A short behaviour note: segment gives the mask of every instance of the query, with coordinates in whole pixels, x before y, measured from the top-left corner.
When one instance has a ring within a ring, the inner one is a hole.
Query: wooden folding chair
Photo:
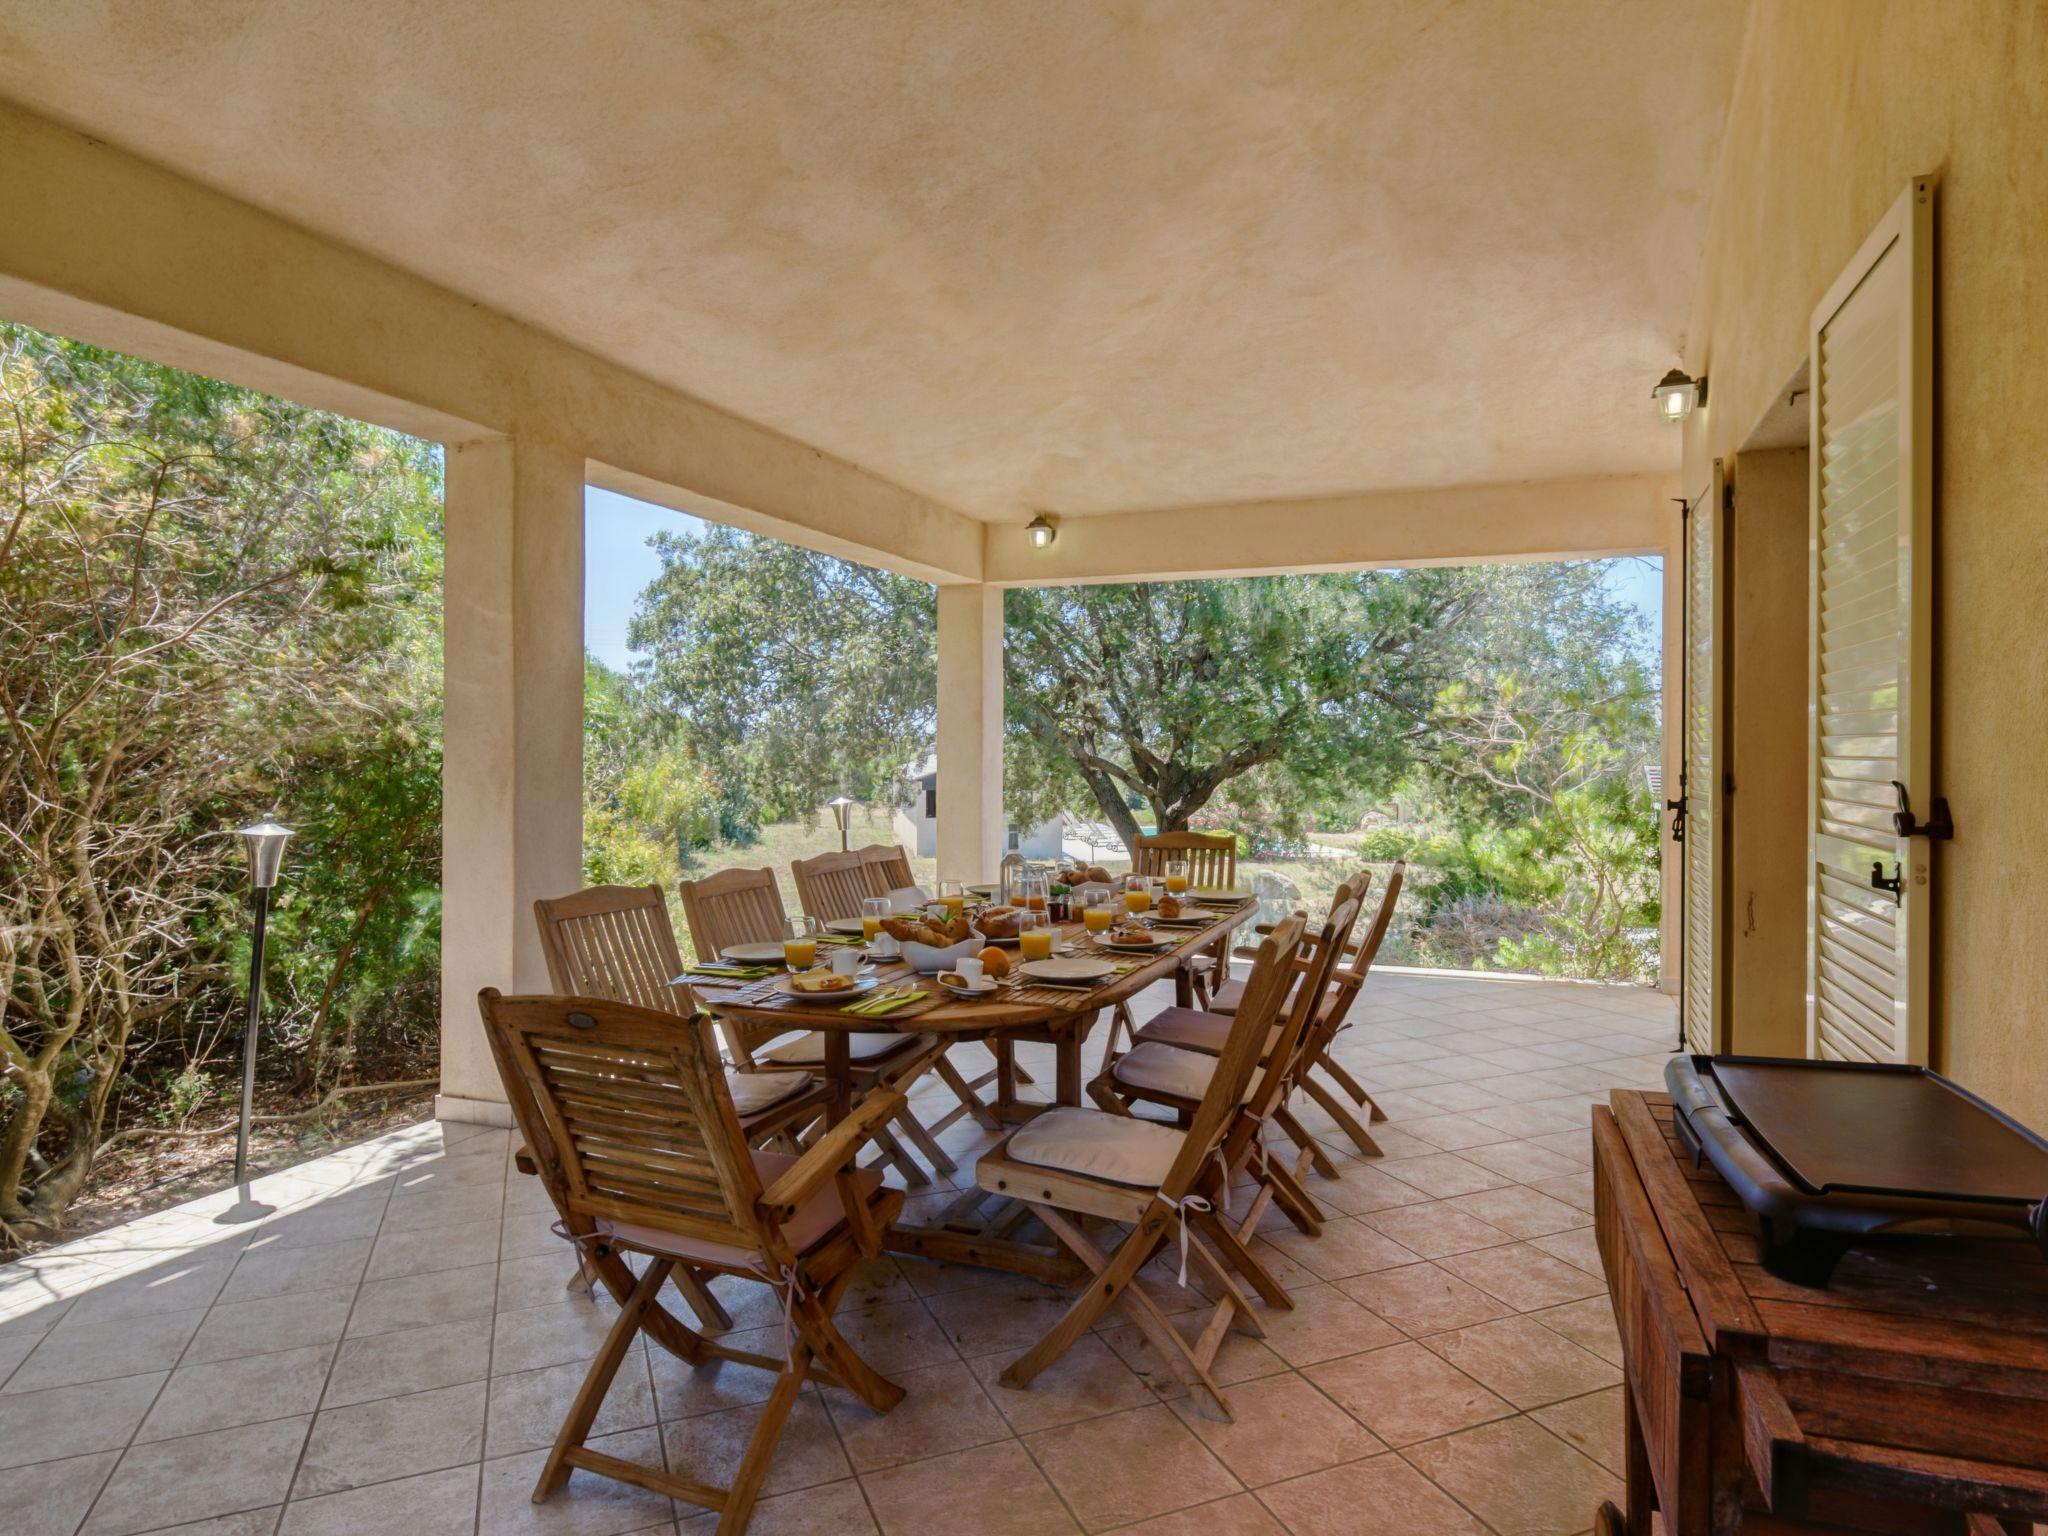
[[[913,887],[917,884],[907,853],[897,844],[874,844],[853,851],[868,873],[871,886],[870,895],[884,896],[896,891]]]
[[[1288,1100],[1305,1066],[1319,1008],[1331,984],[1330,979],[1359,915],[1360,903],[1348,886],[1339,886],[1326,922],[1305,938],[1293,969],[1297,976],[1283,1023],[1270,1029],[1259,1054],[1267,1076],[1253,1087],[1262,1090],[1270,1078],[1276,1086],[1259,1122],[1276,1124],[1297,1144],[1305,1161],[1332,1178],[1338,1171],[1321,1146],[1292,1113]],[[1106,1110],[1129,1113],[1132,1104],[1148,1103],[1170,1109],[1185,1123],[1206,1093],[1220,1055],[1185,1049],[1157,1038],[1140,1041],[1091,1085],[1091,1094]],[[1297,1174],[1276,1163],[1268,1169],[1283,1210],[1305,1234],[1318,1234],[1322,1214]],[[1232,1015],[1224,1032],[1223,1048],[1235,1037],[1238,1019]],[[1196,1020],[1222,1022],[1226,1016],[1202,1014]],[[1245,990],[1249,998],[1257,978]]]
[[[1167,862],[1181,859],[1188,863],[1192,889],[1233,890],[1237,882],[1237,840],[1234,834],[1175,833],[1141,834],[1132,853],[1133,873],[1163,876]],[[1227,936],[1200,954],[1189,956],[1185,963],[1196,1005],[1206,1007],[1214,977],[1228,978],[1233,937]]]
[[[1405,859],[1395,863],[1372,925],[1358,935],[1333,974],[1329,996],[1317,1014],[1307,1044],[1300,1085],[1340,1126],[1365,1156],[1382,1155],[1368,1130],[1317,1074],[1322,1073],[1367,1113],[1367,1124],[1385,1121],[1385,1114],[1351,1072],[1330,1053],[1336,1036],[1352,1025],[1351,1012],[1389,928],[1405,878]],[[1214,994],[1207,1019],[1160,1016],[1138,1030],[1133,1040],[1155,1039],[1186,1049],[1216,1053],[1227,1030],[1215,1017],[1233,1012],[1242,994],[1242,983],[1234,981]],[[1187,1014],[1189,1010],[1167,1010],[1168,1015]]]
[[[747,1147],[709,1022],[595,998],[505,997],[488,988],[479,996],[486,1032],[515,1116],[567,1235],[621,1306],[562,1424],[534,1489],[534,1503],[545,1502],[580,1468],[720,1513],[717,1531],[733,1536],[745,1531],[788,1415],[806,1382],[840,1386],[879,1414],[891,1410],[905,1394],[859,1357],[832,1318],[862,1259],[880,1255],[883,1229],[900,1214],[903,1196],[854,1163],[864,1139],[904,1103],[895,1091],[874,1092],[799,1158]],[[777,1374],[731,1486],[724,1488],[591,1449],[586,1443],[617,1371],[641,1331],[691,1365],[729,1359]],[[656,1300],[662,1283],[678,1265],[750,1278],[772,1286],[783,1304],[787,1350],[782,1359],[730,1348],[691,1330]],[[636,1277],[627,1256],[646,1259]]]
[[[865,849],[857,852],[830,852],[805,860],[793,860],[790,867],[804,913],[822,922],[859,917],[863,899],[889,893],[873,889],[877,879],[894,877],[895,870],[888,863],[868,861]],[[1000,1130],[1001,1124],[975,1091],[997,1079],[994,1068],[970,1082],[942,1051],[933,1070],[960,1102],[924,1127],[934,1137],[963,1115],[972,1115],[986,1130]]]
[[[1000,1374],[1004,1386],[1024,1388],[1118,1303],[1162,1356],[1175,1362],[1226,1419],[1232,1416],[1228,1400],[1210,1368],[1231,1327],[1256,1335],[1264,1331],[1227,1266],[1202,1239],[1226,1242],[1214,1201],[1197,1189],[1237,1114],[1289,980],[1304,921],[1296,916],[1279,925],[1261,946],[1250,987],[1228,1046],[1215,1065],[1210,1085],[1185,1128],[1086,1108],[1053,1108],[1026,1123],[978,1161],[976,1178],[982,1190],[1017,1198],[1094,1275],[1052,1329]],[[1191,1343],[1138,1281],[1139,1272],[1164,1246],[1175,1241],[1181,1256],[1183,1284],[1191,1260],[1218,1298]],[[1105,1253],[1083,1223],[1090,1217],[1129,1227]]]
[[[679,888],[694,949],[701,960],[712,961],[731,945],[781,940],[787,933],[787,918],[773,870],[733,868],[696,881],[683,881]],[[933,1035],[862,1032],[850,1036],[852,1083],[857,1094],[888,1086],[905,1091],[943,1055],[943,1043]],[[719,1018],[718,1025],[730,1055],[743,1070],[769,1072],[822,1071],[825,1059],[825,1037],[816,1031],[791,1032]],[[958,1167],[907,1107],[895,1117],[895,1127],[916,1145],[942,1174],[954,1172]],[[886,1159],[913,1185],[929,1184],[930,1178],[885,1124],[874,1136]]]

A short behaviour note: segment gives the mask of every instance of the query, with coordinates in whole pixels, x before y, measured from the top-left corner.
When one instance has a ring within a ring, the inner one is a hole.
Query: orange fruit
[[[978,957],[982,963],[985,975],[993,979],[999,978],[1008,974],[1012,964],[1009,954],[1001,947],[990,946],[983,949]]]

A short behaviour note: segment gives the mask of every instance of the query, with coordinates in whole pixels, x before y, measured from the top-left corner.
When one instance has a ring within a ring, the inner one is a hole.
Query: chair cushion
[[[1187,1100],[1199,1100],[1208,1089],[1218,1063],[1217,1057],[1154,1042],[1139,1044],[1116,1061],[1111,1075],[1117,1084],[1135,1089],[1167,1093]],[[1247,1084],[1242,1098],[1249,1100],[1258,1077],[1255,1071]]]
[[[1182,1146],[1184,1134],[1179,1128],[1097,1110],[1067,1107],[1052,1110],[1033,1118],[1010,1137],[1006,1153],[1012,1161],[1072,1172],[1118,1184],[1154,1189],[1163,1182]]]
[[[809,1088],[814,1079],[808,1072],[744,1072],[727,1069],[726,1078],[736,1111],[742,1119],[765,1110]]]
[[[778,1036],[753,1053],[756,1058],[775,1062],[780,1065],[822,1065],[825,1058],[825,1037],[823,1032],[812,1031]],[[851,1036],[850,1059],[857,1063],[873,1062],[917,1045],[919,1037],[889,1033],[858,1033]]]
[[[1181,1048],[1205,1051],[1212,1055],[1221,1054],[1234,1020],[1220,1012],[1170,1006],[1162,1009],[1134,1033],[1134,1040],[1139,1042],[1152,1041]]]
[[[893,913],[913,912],[929,904],[932,898],[921,886],[912,885],[893,889],[886,894]]]
[[[1218,1057],[1225,1048],[1234,1019],[1230,1016],[1173,1006],[1165,1008],[1134,1033],[1134,1042],[1154,1042],[1186,1051],[1194,1051]],[[1261,1059],[1270,1053],[1281,1035],[1281,1025],[1270,1026]]]
[[[688,1237],[646,1226],[598,1219],[598,1231],[631,1246],[696,1263],[747,1269],[760,1258],[755,1249]],[[782,1234],[799,1256],[833,1236],[845,1218],[836,1182],[826,1183],[781,1224]],[[798,1157],[754,1149],[751,1154],[764,1189],[799,1161]],[[882,1184],[881,1171],[861,1169],[854,1174],[862,1195],[871,1199]]]
[[[1211,992],[1210,1012],[1221,1014],[1234,1014],[1243,999],[1246,983],[1245,978],[1232,978],[1217,985]]]

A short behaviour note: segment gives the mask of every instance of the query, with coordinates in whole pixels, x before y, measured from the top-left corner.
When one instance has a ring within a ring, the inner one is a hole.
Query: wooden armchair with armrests
[[[880,1255],[883,1229],[901,1213],[903,1195],[854,1163],[866,1136],[904,1103],[894,1091],[874,1092],[798,1158],[747,1147],[709,1021],[594,998],[506,997],[488,988],[479,997],[486,1033],[515,1115],[566,1233],[620,1304],[620,1310],[569,1409],[541,1471],[532,1499],[544,1503],[580,1468],[720,1513],[718,1532],[733,1536],[745,1531],[788,1415],[806,1384],[840,1386],[877,1413],[888,1413],[905,1395],[857,1354],[832,1318],[862,1259]],[[593,1449],[586,1443],[617,1371],[642,1332],[692,1366],[730,1360],[775,1373],[775,1381],[729,1486],[723,1487]],[[772,1286],[782,1302],[789,1344],[781,1359],[729,1347],[691,1330],[658,1303],[659,1288],[677,1265],[749,1278]],[[626,1260],[631,1254],[647,1261],[637,1276]]]
[[[708,962],[734,944],[777,941],[786,935],[787,918],[775,877],[771,869],[730,868],[679,886],[686,919],[697,956]],[[916,1078],[932,1068],[943,1054],[943,1042],[928,1034],[856,1033],[850,1039],[852,1083],[857,1095],[888,1087],[908,1092]],[[730,1055],[744,1070],[766,1072],[822,1072],[825,1058],[825,1038],[814,1030],[787,1032],[767,1026],[747,1026],[723,1017],[717,1022]],[[894,1126],[913,1142],[942,1174],[958,1167],[906,1106],[893,1117]],[[915,1186],[931,1183],[928,1175],[885,1124],[878,1124],[873,1137],[887,1159]]]
[[[1191,889],[1226,891],[1235,889],[1237,877],[1237,839],[1233,833],[1210,834],[1180,832],[1141,835],[1132,853],[1134,874],[1163,877],[1167,863],[1179,860],[1188,862]],[[1225,938],[1201,954],[1190,956],[1186,962],[1196,1006],[1205,1006],[1217,978],[1228,979],[1232,939]]]

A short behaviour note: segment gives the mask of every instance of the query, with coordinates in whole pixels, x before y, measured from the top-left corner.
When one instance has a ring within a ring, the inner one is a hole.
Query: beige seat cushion
[[[780,1065],[823,1065],[825,1053],[824,1032],[812,1031],[778,1036],[753,1053],[757,1059],[772,1061]],[[860,1033],[851,1035],[850,1058],[854,1063],[871,1063],[917,1046],[920,1037],[883,1033]]]
[[[743,1072],[727,1069],[726,1077],[737,1114],[743,1119],[768,1109],[808,1089],[815,1079],[808,1072]]]
[[[1051,1110],[1027,1122],[1008,1140],[1007,1156],[1015,1162],[1068,1171],[1119,1184],[1153,1189],[1162,1183],[1180,1151],[1185,1135],[1179,1128],[1096,1110],[1070,1107]]]
[[[1229,1016],[1176,1007],[1165,1007],[1134,1034],[1134,1042],[1152,1042],[1186,1051],[1198,1051],[1210,1056],[1221,1055],[1234,1020]],[[1262,1061],[1279,1041],[1281,1025],[1270,1026],[1261,1055]]]
[[[1222,1014],[1234,1014],[1241,1002],[1245,991],[1246,981],[1242,978],[1233,978],[1216,985],[1211,994],[1210,1012]]]
[[[1119,1086],[1165,1093],[1191,1100],[1199,1100],[1207,1091],[1218,1063],[1218,1057],[1152,1042],[1138,1044],[1116,1062],[1111,1076]],[[1246,1101],[1250,1098],[1259,1074],[1253,1072],[1242,1096]]]
[[[682,1236],[656,1228],[598,1219],[598,1231],[621,1242],[690,1262],[746,1269],[760,1257],[755,1249]],[[801,1255],[833,1236],[845,1218],[836,1183],[830,1181],[803,1203],[780,1228],[794,1252]],[[797,1163],[798,1157],[755,1149],[751,1154],[764,1189]],[[882,1183],[882,1173],[874,1170],[857,1170],[855,1176],[862,1195],[871,1199]]]

